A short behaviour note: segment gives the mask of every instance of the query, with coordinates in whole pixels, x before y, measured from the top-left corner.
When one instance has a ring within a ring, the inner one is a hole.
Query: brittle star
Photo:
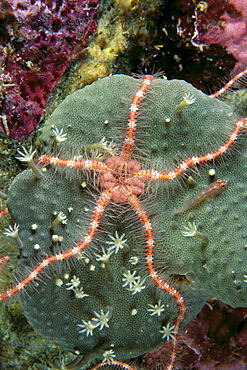
[[[111,201],[116,204],[127,203],[132,206],[142,225],[145,235],[145,261],[147,270],[150,277],[155,285],[172,296],[176,301],[179,308],[179,312],[175,321],[172,339],[172,351],[170,361],[167,369],[172,369],[175,361],[176,353],[176,345],[179,328],[186,312],[186,307],[184,299],[179,292],[160,277],[156,271],[154,264],[155,249],[154,240],[154,231],[149,216],[142,207],[139,198],[144,193],[145,185],[144,180],[157,181],[166,181],[173,180],[184,174],[190,169],[198,165],[213,161],[228,151],[236,141],[245,128],[247,120],[246,118],[237,120],[234,126],[231,134],[224,144],[214,151],[204,155],[190,157],[181,162],[174,170],[167,172],[162,172],[151,169],[142,169],[140,162],[132,158],[136,135],[138,116],[138,110],[141,102],[147,94],[154,77],[150,75],[144,76],[140,86],[131,103],[129,117],[125,136],[122,149],[119,155],[107,158],[104,162],[91,159],[65,159],[50,155],[43,155],[39,157],[34,165],[33,160],[34,152],[26,152],[21,154],[23,160],[29,163],[32,167],[38,179],[42,174],[36,165],[43,164],[94,171],[99,174],[98,179],[98,183],[102,191],[96,203],[87,233],[83,239],[74,247],[62,253],[55,254],[46,258],[38,265],[33,270],[30,274],[15,286],[8,290],[0,294],[0,300],[4,300],[18,293],[38,277],[41,272],[54,262],[65,260],[74,256],[86,249],[92,241],[98,229],[100,221],[106,208]],[[108,362],[113,365],[118,365],[125,369],[134,370],[130,365],[112,359]],[[186,96],[184,100],[177,109],[178,115],[185,104],[193,104],[193,97]],[[96,369],[106,365],[106,363],[100,363],[93,368]],[[220,94],[230,87],[229,82],[224,89],[220,90]]]

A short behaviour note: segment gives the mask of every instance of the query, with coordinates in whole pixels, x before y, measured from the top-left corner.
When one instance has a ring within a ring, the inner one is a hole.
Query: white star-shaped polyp
[[[18,236],[19,229],[19,225],[15,223],[13,227],[11,225],[7,226],[9,227],[4,229],[6,232],[3,233],[4,235],[9,236],[13,238],[17,238]]]
[[[131,260],[129,260],[132,265],[136,265],[139,261],[139,258],[137,256],[133,256],[129,259]]]
[[[151,312],[150,315],[152,316],[157,314],[159,317],[161,313],[165,310],[164,307],[164,303],[163,305],[160,299],[158,302],[159,303],[154,305],[148,304],[149,307],[150,305],[150,307],[147,311]]]
[[[141,280],[143,281],[139,280],[142,278],[138,277],[137,278],[130,288],[127,288],[128,290],[132,292],[133,295],[140,292],[144,289],[145,289],[145,284],[144,286],[145,279]]]
[[[65,284],[69,287],[67,288],[65,289],[67,290],[71,290],[77,288],[78,288],[78,287],[80,284],[80,279],[78,278],[74,275],[70,282]]]
[[[93,328],[94,330],[95,326],[91,321],[91,320],[88,321],[82,320],[83,324],[78,324],[77,326],[82,328],[83,329],[79,331],[79,333],[83,333],[86,332],[87,336],[91,335],[92,337],[93,333]]]
[[[117,252],[122,249],[126,246],[127,246],[126,241],[127,243],[127,239],[124,239],[125,235],[126,234],[122,234],[120,238],[117,231],[115,231],[115,237],[109,234],[108,235],[112,240],[113,241],[109,241],[105,243],[111,246],[107,249],[110,250],[115,250],[115,253],[119,253]]]
[[[104,263],[108,263],[111,255],[112,255],[113,251],[110,250],[110,248],[106,250],[108,251],[106,252],[103,247],[102,250],[102,255],[94,253],[94,254],[96,257],[96,261],[100,261]]]
[[[136,276],[135,276],[137,272],[135,269],[132,274],[130,270],[128,270],[127,273],[123,273],[124,278],[123,276],[122,280],[124,283],[123,287],[128,286],[128,284],[131,289],[133,285],[136,281],[138,277]]]
[[[55,139],[53,140],[58,143],[63,142],[67,140],[67,133],[63,133],[63,127],[60,131],[57,127],[54,127],[52,130],[53,135]]]
[[[93,324],[94,322],[94,328],[99,327],[99,330],[101,330],[105,327],[109,327],[108,323],[112,315],[112,310],[110,307],[105,314],[102,308],[100,311],[100,313],[98,313],[94,311],[94,313],[96,317],[94,318],[92,318]]]
[[[185,230],[186,231],[182,231],[182,234],[187,237],[190,236],[195,236],[195,235],[197,232],[197,227],[195,223],[195,222],[190,223],[189,221],[188,226],[183,226]]]
[[[110,362],[114,361],[114,357],[115,357],[114,351],[110,349],[110,350],[105,351],[103,354],[103,361],[101,362],[106,362],[110,363]]]
[[[82,287],[80,288],[75,288],[74,291],[75,297],[79,299],[90,296],[84,292]]]
[[[175,339],[174,334],[178,333],[174,330],[172,330],[176,327],[174,326],[170,326],[170,323],[168,323],[167,326],[163,326],[162,328],[163,329],[159,331],[162,335],[163,333],[162,339],[167,339],[168,343],[170,339]]]

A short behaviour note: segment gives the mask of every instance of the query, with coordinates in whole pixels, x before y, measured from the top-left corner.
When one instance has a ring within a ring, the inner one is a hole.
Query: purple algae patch
[[[0,21],[0,73],[0,130],[9,136],[18,139],[27,137],[34,129],[38,123],[43,112],[45,104],[52,90],[65,71],[77,44],[82,48],[86,46],[90,35],[95,31],[97,24],[97,8],[99,4],[99,0],[62,0],[58,1],[48,0],[5,0],[2,6]]]

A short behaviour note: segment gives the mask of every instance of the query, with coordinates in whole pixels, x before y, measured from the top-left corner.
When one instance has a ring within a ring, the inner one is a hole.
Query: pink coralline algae
[[[77,44],[82,48],[86,46],[90,35],[95,31],[97,23],[97,8],[100,0],[63,0],[59,1],[51,0],[5,0],[2,4],[0,20],[0,63],[0,130],[9,136],[18,139],[26,137],[32,132],[39,121],[44,109],[45,104],[56,83],[65,71]]]
[[[234,75],[245,69],[247,62],[247,2],[242,0],[229,0],[229,4],[234,6],[237,13],[233,16],[226,12],[220,17],[220,25],[216,25],[208,29],[208,30],[205,36],[205,43],[209,45],[212,44],[218,44],[226,47],[227,51],[234,56],[234,58],[238,61],[234,69]]]

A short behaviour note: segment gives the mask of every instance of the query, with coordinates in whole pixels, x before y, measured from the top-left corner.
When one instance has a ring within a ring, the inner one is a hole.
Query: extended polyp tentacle
[[[96,204],[89,228],[88,232],[81,242],[74,247],[62,253],[56,254],[49,257],[43,260],[40,264],[36,266],[33,270],[28,276],[15,286],[8,290],[4,292],[0,293],[0,301],[9,298],[19,292],[28,285],[47,267],[54,262],[64,260],[74,256],[79,253],[83,250],[89,245],[93,238],[98,228],[99,222],[102,216],[105,209],[111,198],[112,192],[114,191],[114,187],[102,193]]]
[[[177,336],[179,327],[185,316],[186,311],[186,307],[184,299],[178,291],[163,280],[157,273],[155,269],[154,262],[154,239],[152,226],[150,221],[145,211],[143,210],[137,197],[134,196],[131,191],[126,189],[128,196],[129,203],[130,203],[139,217],[144,229],[146,236],[146,264],[149,274],[153,281],[155,285],[172,296],[176,301],[179,307],[179,313],[176,319],[174,329],[175,334],[173,338],[172,347],[172,352],[170,362],[166,370],[172,369],[175,360],[176,354],[176,348]]]
[[[36,150],[32,150],[32,146],[31,146],[28,151],[25,147],[22,147],[23,151],[18,150],[19,156],[15,158],[22,162],[26,162],[28,165],[32,170],[37,179],[41,179],[42,177],[42,173],[38,167],[36,165],[34,161],[34,156],[36,152]]]
[[[74,168],[90,169],[95,171],[110,170],[104,163],[99,161],[93,160],[70,159],[65,159],[53,156],[47,155],[42,155],[37,159],[35,163],[38,164],[43,164],[41,163],[65,167]]]
[[[190,168],[199,164],[203,164],[216,159],[221,156],[229,150],[237,140],[242,133],[247,127],[247,118],[243,118],[238,120],[235,124],[234,129],[232,133],[226,142],[221,146],[213,152],[204,155],[191,157],[185,160],[181,163],[173,170],[169,172],[161,172],[154,170],[141,170],[137,172],[132,174],[133,177],[137,177],[143,179],[143,180],[147,179],[152,180],[161,180],[165,181],[172,180],[184,174]]]

